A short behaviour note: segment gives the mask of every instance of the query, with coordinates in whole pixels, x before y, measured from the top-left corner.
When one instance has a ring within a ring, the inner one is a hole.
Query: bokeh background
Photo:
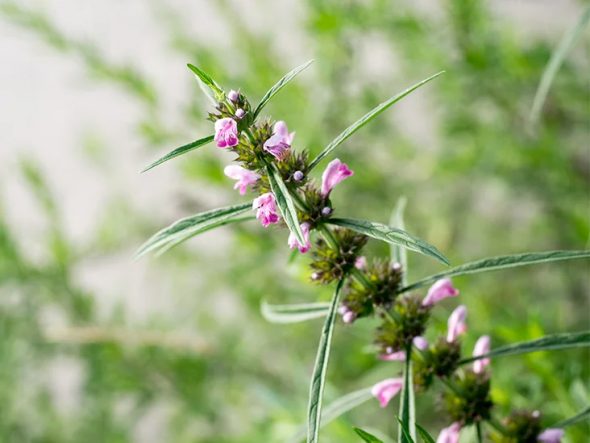
[[[185,63],[201,66],[227,88],[240,88],[254,103],[285,72],[313,57],[317,62],[279,94],[265,110],[297,132],[296,145],[317,152],[341,130],[384,99],[443,68],[447,74],[403,100],[341,147],[338,154],[357,174],[333,194],[338,213],[386,222],[398,197],[407,196],[407,229],[439,247],[455,264],[491,255],[535,250],[588,248],[590,228],[590,41],[587,30],[556,75],[536,129],[527,122],[539,78],[560,38],[578,19],[585,4],[569,0],[421,1],[360,0],[152,1],[0,0],[0,425],[1,442],[285,442],[305,419],[308,385],[322,320],[292,325],[269,325],[260,316],[259,303],[326,300],[330,291],[309,285],[305,257],[290,261],[284,231],[246,224],[208,233],[156,259],[133,260],[134,251],[154,231],[183,216],[242,200],[221,172],[232,156],[210,146],[139,175],[148,162],[177,146],[212,132],[205,118],[208,105]],[[539,337],[546,333],[588,329],[590,316],[588,263],[570,262],[455,279],[469,312],[470,332],[463,344],[468,353],[479,334],[490,333],[496,345]],[[575,414],[589,403],[589,354],[576,350],[503,358],[493,363],[493,393],[499,417],[513,408],[540,408],[549,424]],[[400,371],[396,363],[379,362],[367,349],[374,324],[369,321],[337,328],[325,396],[327,402]],[[393,413],[371,401],[325,427],[325,442],[357,442],[352,425],[394,436],[397,426]],[[419,398],[418,420],[434,434],[447,423],[436,391]],[[425,257],[410,255],[411,280],[441,268]],[[454,300],[436,311],[432,334],[443,331]],[[590,428],[584,424],[568,429],[567,442],[585,442]],[[368,254],[388,254],[385,245],[370,243]]]

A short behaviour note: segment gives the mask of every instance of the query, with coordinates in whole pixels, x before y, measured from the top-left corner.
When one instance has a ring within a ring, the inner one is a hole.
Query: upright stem
[[[477,421],[476,424],[477,435],[478,443],[482,443],[483,441],[482,436],[481,421]]]
[[[406,347],[406,358],[404,372],[404,386],[402,392],[401,405],[401,426],[406,428],[411,439],[406,438],[405,434],[400,427],[399,432],[399,439],[400,443],[410,443],[411,441],[416,439],[414,402],[412,374],[412,346],[411,344]]]

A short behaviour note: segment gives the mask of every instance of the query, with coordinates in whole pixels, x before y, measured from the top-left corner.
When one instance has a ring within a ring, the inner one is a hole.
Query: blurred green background
[[[309,285],[305,257],[289,262],[286,231],[260,228],[256,223],[224,228],[193,240],[158,259],[133,260],[134,251],[152,232],[183,216],[242,200],[221,172],[232,156],[209,146],[141,175],[137,173],[150,161],[176,146],[211,133],[207,104],[185,63],[201,66],[227,88],[239,88],[255,103],[285,71],[313,57],[317,62],[279,94],[265,110],[297,132],[295,146],[317,152],[340,131],[385,98],[444,68],[446,74],[402,101],[343,145],[337,155],[357,172],[333,197],[338,213],[386,223],[398,196],[407,196],[407,229],[439,247],[455,264],[490,255],[536,250],[588,248],[590,236],[590,42],[587,29],[557,74],[536,129],[526,124],[540,76],[562,35],[576,23],[584,6],[573,1],[395,1],[384,0],[200,1],[0,1],[1,102],[0,137],[0,442],[284,442],[305,419],[308,385],[322,320],[292,325],[266,324],[259,312],[260,301],[291,302],[326,300],[330,291]],[[445,330],[447,314],[460,301],[468,306],[470,329],[463,348],[467,354],[480,334],[490,334],[496,345],[534,338],[547,333],[588,329],[590,319],[588,262],[568,262],[455,279],[463,295],[436,311],[430,338]],[[508,357],[493,363],[493,391],[498,417],[515,408],[541,409],[548,425],[574,414],[589,403],[589,353],[576,350]],[[328,401],[396,374],[400,364],[377,361],[367,350],[374,324],[368,320],[336,331],[325,396]],[[382,410],[373,400],[324,428],[322,442],[357,442],[351,425],[395,435],[397,424],[392,409]],[[434,434],[448,422],[439,408],[439,389],[418,398],[418,421]],[[441,268],[425,257],[410,255],[410,280]],[[584,424],[568,429],[566,442],[584,442],[590,427]],[[388,254],[386,246],[370,242],[368,255]]]

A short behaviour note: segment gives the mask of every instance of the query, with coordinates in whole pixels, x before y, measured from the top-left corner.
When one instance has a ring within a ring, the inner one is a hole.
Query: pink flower
[[[356,258],[354,265],[356,269],[362,270],[366,269],[367,265],[367,260],[365,256],[360,256]]]
[[[549,428],[544,431],[537,437],[537,441],[543,443],[560,443],[564,435],[564,430],[559,428]]]
[[[378,357],[380,360],[387,361],[405,361],[406,357],[406,353],[402,350],[403,351],[392,352],[393,350],[389,347],[386,354],[383,354]],[[424,337],[420,336],[416,336],[413,340],[413,344],[416,348],[420,350],[424,350],[428,348],[428,342]]]
[[[321,193],[323,197],[327,197],[333,188],[340,182],[354,174],[345,163],[342,163],[339,159],[335,159],[328,164],[322,175]]]
[[[347,306],[344,305],[340,306],[338,310],[339,314],[341,314],[343,322],[347,324],[349,324],[353,323],[357,316],[355,312],[351,310],[347,307]]]
[[[491,345],[491,341],[489,336],[481,336],[477,341],[474,347],[473,356],[475,357],[479,356],[484,355],[490,352]],[[473,371],[476,373],[481,373],[486,369],[484,368],[490,364],[490,358],[485,358],[474,361],[473,366]]]
[[[271,224],[277,223],[280,219],[277,209],[276,202],[275,198],[273,194],[269,192],[262,195],[253,200],[253,209],[257,210],[256,216],[263,226],[263,227],[267,227]]]
[[[459,443],[459,440],[461,427],[459,423],[456,422],[448,427],[443,429],[440,433],[435,443]]]
[[[245,113],[246,112],[242,109],[240,108],[236,110],[235,114],[236,118],[241,119],[244,117]]]
[[[389,378],[391,379],[386,379],[374,385],[371,390],[372,395],[377,398],[382,408],[386,407],[390,400],[394,397],[399,393],[403,386],[403,378]]]
[[[310,237],[310,223],[305,222],[300,225],[302,232],[304,236],[305,244],[301,245],[294,234],[290,233],[288,240],[288,244],[291,249],[298,248],[301,253],[305,253],[311,248]]]
[[[426,350],[429,346],[428,342],[424,337],[420,336],[416,336],[413,340],[413,343],[416,348],[420,350]]]
[[[448,325],[447,342],[451,343],[455,341],[458,337],[460,335],[466,332],[467,328],[465,321],[467,316],[467,309],[464,305],[460,305],[453,311],[449,317],[448,321]]]
[[[230,118],[224,118],[216,121],[214,126],[215,128],[215,134],[214,138],[219,148],[223,148],[236,146],[238,143],[238,134],[237,125],[236,121]]]
[[[273,130],[273,135],[263,144],[263,149],[271,154],[280,161],[284,159],[288,155],[295,133],[289,133],[286,123],[283,121],[279,121],[275,123]]]
[[[238,92],[234,90],[230,90],[228,94],[227,93],[227,98],[231,101],[236,103],[239,98],[239,92]]]
[[[438,302],[444,299],[449,297],[453,297],[459,295],[459,291],[455,288],[454,288],[450,279],[441,279],[434,283],[430,288],[427,294],[422,303],[424,306],[428,306],[433,305]]]
[[[247,187],[254,184],[261,177],[256,173],[237,165],[227,165],[224,170],[224,174],[228,177],[237,181],[234,186],[234,189],[239,189],[239,193],[243,195],[247,192]]]

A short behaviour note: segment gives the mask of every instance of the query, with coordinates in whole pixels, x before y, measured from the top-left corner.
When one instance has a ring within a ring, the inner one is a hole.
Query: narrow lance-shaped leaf
[[[288,189],[278,171],[276,168],[269,165],[267,169],[268,176],[271,189],[276,199],[277,205],[286,224],[289,229],[296,237],[300,244],[305,244],[305,240],[298,220],[297,213],[294,203]]]
[[[187,64],[188,68],[195,74],[201,85],[206,86],[213,94],[212,98],[205,89],[204,92],[215,102],[221,101],[225,98],[225,94],[223,90],[209,75],[199,68],[191,64]]]
[[[351,392],[339,398],[323,408],[321,416],[320,428],[322,428],[332,421],[351,410],[373,398],[370,387]],[[299,428],[297,432],[287,443],[298,443],[305,439],[307,430],[305,424]]]
[[[251,203],[246,203],[217,209],[205,212],[179,220],[168,227],[165,228],[155,234],[143,244],[137,252],[136,256],[139,257],[153,251],[158,251],[162,253],[174,246],[196,235],[222,225],[253,219],[253,216],[243,216],[243,214],[251,209]]]
[[[398,263],[402,266],[402,286],[407,284],[408,269],[407,256],[407,250],[404,248],[396,244],[391,244],[391,260]],[[396,229],[405,230],[404,215],[405,207],[407,201],[405,197],[398,198],[398,200],[391,216],[390,225]]]
[[[330,352],[332,336],[335,324],[336,316],[341,294],[341,290],[344,280],[340,280],[337,285],[331,302],[330,309],[322,330],[311,381],[308,410],[307,437],[307,443],[316,443],[319,438],[319,434],[321,419],[323,394]]]
[[[266,320],[273,323],[294,323],[323,317],[327,315],[330,305],[329,303],[303,303],[295,304],[273,305],[267,303],[263,301],[261,305],[261,313]]]
[[[427,430],[417,423],[416,422],[416,427],[419,434],[424,443],[435,443],[435,441],[433,437],[429,434]]]
[[[256,108],[253,114],[253,119],[256,119],[259,114],[264,107],[270,100],[276,94],[297,75],[304,70],[313,63],[313,60],[309,60],[309,61],[295,68],[289,72],[284,76],[271,88],[265,94]]]
[[[568,53],[582,34],[584,29],[590,20],[590,5],[584,11],[575,25],[564,34],[557,48],[553,53],[550,60],[543,73],[535,95],[530,115],[530,123],[533,127],[537,123],[544,103],[554,78]]]
[[[315,168],[320,162],[342,143],[359,129],[368,123],[374,118],[383,112],[388,108],[415,90],[442,74],[445,71],[442,71],[412,86],[375,107],[361,118],[347,128],[329,144],[324,149],[310,164],[308,170]]]
[[[144,169],[143,168],[142,173],[147,171],[167,161],[196,149],[209,143],[215,138],[211,135],[197,140],[177,148],[152,163]]]
[[[401,416],[400,424],[399,441],[401,443],[411,443],[415,438],[415,409],[413,383],[412,368],[412,360],[411,355],[413,347],[409,346],[406,351],[406,355],[404,371],[404,385],[402,391],[400,402]]]
[[[354,428],[355,432],[367,443],[383,443],[383,441],[371,434],[359,428]]]
[[[501,356],[522,354],[541,351],[565,349],[569,348],[584,347],[590,346],[590,331],[584,331],[573,333],[565,333],[546,336],[542,338],[524,342],[517,343],[499,347],[494,349],[488,353],[483,355],[466,358],[460,361],[461,364],[466,364],[484,358],[496,358]]]
[[[590,258],[590,250],[578,250],[570,251],[556,250],[558,251],[535,252],[485,258],[477,261],[467,263],[427,277],[400,289],[400,292],[410,291],[420,287],[428,285],[442,278],[470,274],[480,273],[521,266],[550,262],[577,259]]]
[[[448,260],[437,248],[418,238],[411,235],[403,230],[391,227],[378,223],[361,220],[338,218],[332,218],[327,221],[328,223],[344,227],[355,231],[376,239],[401,246],[401,247],[430,256],[446,264],[450,264]]]
[[[589,406],[574,416],[562,421],[558,422],[551,426],[553,428],[565,428],[569,426],[573,425],[587,418],[590,414],[590,406]]]

